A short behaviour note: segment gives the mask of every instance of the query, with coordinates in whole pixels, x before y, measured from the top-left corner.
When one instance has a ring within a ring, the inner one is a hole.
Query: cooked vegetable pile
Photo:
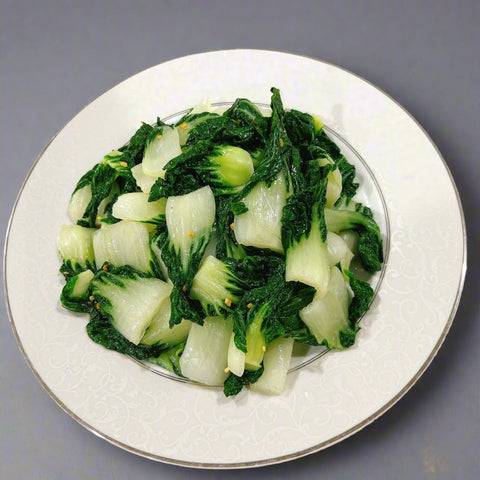
[[[225,396],[236,395],[246,385],[265,394],[282,393],[295,342],[341,350],[354,344],[359,320],[371,303],[373,291],[369,284],[352,274],[351,261],[358,261],[366,272],[380,271],[383,259],[381,234],[370,209],[354,200],[358,185],[355,181],[355,169],[325,132],[319,118],[293,109],[285,111],[278,88],[271,88],[271,115],[267,116],[251,101],[241,98],[220,115],[209,108],[194,108],[175,124],[143,124],[126,145],[109,153],[79,180],[68,205],[72,224],[62,226],[56,243],[63,262],[60,270],[66,282],[61,294],[62,305],[71,311],[89,313],[88,334],[92,340],[107,348],[145,360],[202,384],[223,386]]]

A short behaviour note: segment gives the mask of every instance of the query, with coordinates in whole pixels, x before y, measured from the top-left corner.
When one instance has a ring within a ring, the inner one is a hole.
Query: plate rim
[[[3,262],[4,294],[8,318],[18,346],[27,364],[43,388],[62,410],[91,433],[124,450],[142,457],[172,465],[206,469],[235,469],[259,467],[286,462],[318,452],[336,444],[363,429],[384,414],[410,390],[424,373],[438,353],[451,327],[461,300],[467,272],[467,236],[465,216],[459,192],[452,173],[441,152],[426,130],[406,108],[384,90],[365,78],[340,65],[311,56],[286,51],[266,49],[233,48],[229,49],[211,50],[190,54],[168,60],[136,72],[103,91],[86,104],[61,126],[39,153],[25,176],[13,205],[7,226],[3,252]],[[269,54],[280,54],[298,57],[323,64],[330,68],[338,69],[358,79],[372,88],[395,104],[425,137],[428,143],[433,147],[445,170],[455,195],[462,231],[462,258],[460,276],[457,282],[457,291],[447,320],[440,336],[427,358],[407,384],[395,395],[367,418],[337,435],[310,447],[287,454],[258,460],[227,463],[187,461],[168,457],[144,451],[109,436],[77,415],[54,393],[43,379],[28,356],[17,330],[10,303],[7,274],[7,258],[11,229],[19,201],[32,174],[46,151],[52,143],[71,121],[103,95],[137,75],[178,60],[210,54],[227,54],[231,52],[253,52]]]

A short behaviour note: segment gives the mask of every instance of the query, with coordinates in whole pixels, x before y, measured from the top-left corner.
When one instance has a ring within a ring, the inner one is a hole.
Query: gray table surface
[[[345,67],[380,87],[403,105],[421,123],[441,151],[459,189],[467,224],[469,255],[469,267],[463,295],[454,323],[442,348],[427,371],[403,399],[378,420],[350,438],[324,451],[281,465],[237,471],[194,470],[150,461],[122,450],[91,434],[62,411],[42,388],[27,365],[14,339],[4,301],[0,302],[0,478],[5,479],[147,479],[254,478],[403,479],[474,479],[479,473],[479,400],[480,320],[478,300],[479,261],[475,248],[480,241],[478,208],[480,204],[479,100],[480,96],[480,4],[479,0],[367,1],[159,1],[0,1],[1,142],[0,217],[2,235],[6,233],[10,213],[21,185],[32,164],[50,138],[87,103],[122,80],[150,66],[190,53],[239,47],[278,50],[314,57]]]

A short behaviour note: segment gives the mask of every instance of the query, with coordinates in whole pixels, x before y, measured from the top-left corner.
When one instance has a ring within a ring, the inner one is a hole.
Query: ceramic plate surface
[[[59,405],[82,425],[115,445],[137,454],[168,463],[203,468],[237,468],[279,463],[326,448],[356,432],[389,409],[412,386],[432,360],[448,332],[460,299],[466,268],[466,244],[464,220],[458,193],[444,160],[426,133],[402,107],[373,85],[355,75],[331,64],[290,54],[256,50],[233,50],[198,54],[166,62],[135,75],[100,96],[74,117],[46,147],[29,173],[16,202],[7,235],[4,266],[7,302],[12,326],[22,352],[40,382]],[[331,352],[289,373],[284,394],[277,397],[262,396],[244,389],[236,398],[225,398],[220,390],[176,381],[150,371],[129,358],[95,344],[85,334],[86,317],[62,310],[58,298],[63,285],[56,248],[56,236],[62,224],[68,223],[67,204],[77,180],[107,153],[125,143],[141,123],[176,114],[207,99],[221,104],[243,96],[261,104],[269,104],[271,86],[279,87],[285,107],[318,114],[349,158],[356,163],[364,186],[362,191],[373,205],[384,235],[387,261],[381,275],[375,279],[378,291],[369,313],[363,318],[355,346],[343,352]],[[425,177],[429,177],[429,191],[425,191]]]

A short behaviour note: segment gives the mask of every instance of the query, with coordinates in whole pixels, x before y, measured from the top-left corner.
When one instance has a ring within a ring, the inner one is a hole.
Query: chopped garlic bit
[[[187,127],[187,123],[185,122],[183,122],[180,126],[181,129],[185,129]]]
[[[188,232],[187,236],[188,235],[190,237],[194,237],[195,235],[195,233],[193,232]]]
[[[228,307],[230,307],[232,305],[232,301],[231,299],[227,297],[224,301],[225,305]]]

